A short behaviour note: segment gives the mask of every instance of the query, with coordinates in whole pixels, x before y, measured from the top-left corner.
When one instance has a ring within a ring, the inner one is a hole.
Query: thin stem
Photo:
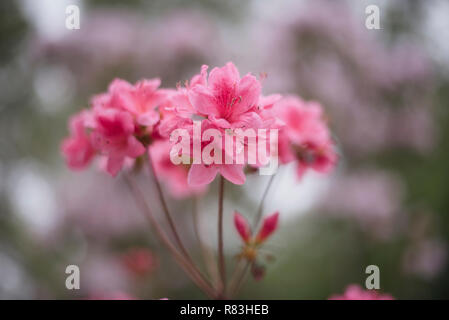
[[[212,298],[217,297],[214,291],[207,282],[202,276],[189,262],[176,248],[172,243],[157,221],[152,213],[150,208],[145,200],[145,198],[139,187],[137,186],[129,176],[125,175],[125,180],[133,195],[136,201],[141,208],[151,227],[155,230],[157,235],[161,241],[167,248],[173,256],[175,260],[178,264],[187,274],[198,287],[205,292],[208,296]]]
[[[247,262],[244,268],[241,268],[242,263],[240,260],[235,269],[232,281],[231,282],[230,296],[234,296],[238,292],[242,285],[246,277],[247,272],[251,263]],[[253,224],[253,230],[257,229],[262,217],[263,210],[266,198],[274,180],[276,174],[272,174],[270,178],[264,191],[257,210],[255,218]]]
[[[222,288],[222,294],[226,293],[226,268],[224,255],[223,248],[223,209],[224,187],[224,178],[220,175],[219,186],[218,212],[218,263],[221,280]]]
[[[230,297],[234,297],[238,292],[243,284],[248,270],[250,265],[250,261],[246,261],[243,264],[243,260],[240,260],[237,265],[234,272],[233,278],[230,285],[229,291],[229,295]]]
[[[154,178],[154,182],[156,187],[161,204],[170,228],[175,238],[177,244],[186,258],[190,261],[192,260],[184,245],[183,244],[170,213],[158,178],[153,164],[152,158],[149,151],[148,155],[149,165],[152,174]]]
[[[198,198],[193,196],[192,203],[193,223],[196,236],[199,243],[202,255],[203,260],[206,268],[211,278],[213,284],[218,285],[219,281],[218,267],[214,258],[213,252],[211,250],[205,243],[203,237],[203,233],[201,227],[198,206]]]
[[[262,215],[265,202],[267,196],[273,182],[276,175],[277,174],[272,174],[274,175],[271,175],[267,185],[265,189],[258,207],[255,218],[253,224],[253,230],[256,230],[261,220]]]

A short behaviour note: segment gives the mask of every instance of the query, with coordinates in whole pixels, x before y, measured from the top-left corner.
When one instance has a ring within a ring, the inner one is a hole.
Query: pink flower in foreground
[[[298,178],[304,174],[305,170],[310,168],[319,172],[327,173],[334,167],[337,161],[337,156],[335,152],[333,143],[327,126],[323,118],[323,112],[321,106],[315,102],[304,102],[299,97],[293,96],[289,96],[284,98],[275,104],[275,112],[283,123],[284,125],[279,135],[279,156],[282,163],[287,163],[293,161],[297,161],[298,165],[297,170]]]
[[[334,295],[329,298],[329,300],[395,300],[392,296],[388,294],[382,294],[375,290],[364,290],[358,285],[349,285],[346,290],[342,295]]]
[[[131,114],[128,112],[115,109],[97,109],[94,120],[95,122],[95,128],[91,135],[93,144],[101,153],[107,157],[107,163],[106,168],[107,172],[114,176],[118,173],[124,163],[126,157],[135,158],[141,155],[145,152],[145,147],[137,139],[134,135],[135,126]]]
[[[227,63],[223,68],[214,68],[208,76],[207,71],[208,67],[203,65],[200,73],[196,75],[182,87],[178,87],[178,91],[170,96],[173,113],[169,114],[162,119],[159,129],[162,136],[168,137],[173,130],[179,128],[184,128],[191,130],[193,123],[193,119],[203,119],[201,125],[201,133],[210,128],[221,132],[222,141],[201,141],[201,151],[211,143],[220,149],[223,157],[221,163],[204,164],[204,159],[200,159],[200,163],[194,162],[190,167],[188,178],[189,185],[198,186],[209,184],[214,180],[217,174],[221,174],[224,178],[235,184],[241,185],[245,182],[244,163],[248,162],[248,154],[243,154],[244,160],[237,164],[236,157],[237,153],[242,153],[244,148],[247,144],[243,138],[237,136],[234,132],[230,132],[226,129],[248,129],[269,128],[274,121],[273,115],[267,112],[263,113],[259,104],[261,86],[259,81],[253,76],[249,74],[241,78],[237,69],[232,63]],[[226,135],[234,141],[235,148],[228,150],[223,149]],[[271,106],[277,100],[278,95],[268,97],[264,103]]]
[[[228,62],[223,68],[213,68],[207,79],[206,83],[198,83],[189,90],[189,99],[198,114],[206,116],[213,123],[219,127],[226,128],[261,127],[262,121],[257,112],[258,102],[261,91],[261,84],[253,75],[248,74],[241,78],[238,70],[232,62]]]
[[[95,154],[95,151],[91,143],[90,137],[86,131],[86,121],[89,116],[88,111],[84,110],[71,118],[69,122],[70,132],[70,137],[64,139],[61,146],[61,150],[68,166],[72,169],[77,170],[85,168],[89,163]]]
[[[224,149],[225,143],[225,137],[223,131],[220,138],[216,142],[214,137],[209,141],[200,141],[201,148],[201,154],[203,154],[204,148],[215,146],[214,149],[220,150],[222,157],[221,163],[215,163],[207,164],[201,159],[200,163],[192,163],[188,175],[188,183],[192,186],[201,186],[206,185],[212,182],[218,174],[219,174],[229,181],[235,184],[240,185],[244,184],[246,178],[244,172],[244,164],[239,164],[235,163],[234,159],[230,159],[230,163],[227,162],[230,156]],[[201,131],[204,132],[208,129],[218,129],[215,125],[208,120],[203,120],[201,123]],[[192,149],[195,142],[192,138]]]

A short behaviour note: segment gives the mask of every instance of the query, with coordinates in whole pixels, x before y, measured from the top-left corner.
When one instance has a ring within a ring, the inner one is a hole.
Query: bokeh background
[[[232,60],[243,73],[266,74],[264,93],[295,93],[323,104],[342,160],[330,177],[309,173],[298,182],[290,167],[280,168],[267,202],[265,213],[281,210],[280,228],[266,247],[276,259],[268,263],[266,277],[259,283],[249,278],[237,298],[264,299],[325,299],[353,283],[364,285],[366,265],[379,265],[381,290],[401,299],[449,298],[448,242],[449,238],[449,119],[449,2],[442,0],[416,1],[266,1],[171,0],[145,1],[5,0],[0,5],[0,299],[36,299],[49,298],[74,299],[130,296],[141,299],[179,298],[204,298],[161,248],[136,207],[122,179],[108,177],[95,166],[80,173],[70,172],[64,165],[59,149],[70,114],[86,107],[91,96],[106,89],[108,83],[116,76],[134,82],[142,78],[161,77],[163,87],[170,87],[198,72],[201,65],[220,66]],[[226,249],[229,270],[239,249],[238,237],[231,225],[232,210],[237,209],[250,218],[254,214],[267,179],[256,175],[250,177],[244,188],[226,185],[225,222]],[[170,204],[190,252],[200,260],[198,245],[193,231],[190,199],[171,199]],[[212,251],[216,246],[216,186],[212,185],[200,203],[202,233]],[[81,30],[65,29],[65,6],[76,3],[81,9]],[[65,289],[65,267],[71,264],[79,265],[81,272],[81,290]],[[376,3],[380,9],[380,31],[365,28],[365,6]],[[159,210],[151,183],[142,177],[149,203]]]

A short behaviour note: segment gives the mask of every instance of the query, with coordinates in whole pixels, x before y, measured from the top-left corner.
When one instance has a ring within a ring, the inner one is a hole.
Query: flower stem
[[[218,212],[218,261],[219,271],[221,279],[222,288],[222,299],[226,291],[226,268],[224,255],[223,248],[223,209],[224,187],[224,178],[220,175],[219,186]]]
[[[198,207],[198,202],[199,200],[195,195],[192,200],[192,204],[193,222],[194,228],[201,251],[204,264],[211,278],[212,284],[215,287],[219,282],[218,266],[217,265],[213,253],[210,248],[206,245],[203,237],[203,233],[201,229],[201,224],[199,215],[200,215]]]
[[[237,262],[229,287],[229,295],[232,299],[239,290],[244,282],[244,280],[246,276],[247,271],[250,265],[250,261],[244,261],[241,259]]]
[[[207,281],[203,277],[190,263],[176,248],[172,243],[164,231],[155,218],[150,208],[147,203],[143,194],[140,189],[129,176],[125,175],[125,180],[133,195],[138,205],[140,206],[149,222],[151,227],[155,230],[157,235],[161,241],[167,248],[172,254],[175,260],[178,264],[187,274],[198,287],[206,293],[209,297],[214,298],[216,297],[216,294]]]
[[[230,289],[229,293],[231,297],[237,294],[242,285],[245,281],[247,272],[251,263],[247,262],[244,265],[241,259],[237,264],[234,271],[230,285]],[[272,174],[270,178],[264,191],[257,210],[255,218],[253,222],[253,230],[255,231],[258,227],[260,223],[266,198],[274,180],[276,174]]]
[[[264,206],[266,198],[271,187],[273,182],[276,175],[274,174],[272,175],[271,175],[267,185],[265,189],[258,207],[255,218],[253,224],[253,230],[256,230],[261,220]]]
[[[156,186],[157,192],[166,218],[170,228],[174,236],[175,240],[181,251],[183,253],[187,260],[191,261],[193,265],[192,260],[181,239],[172,218],[165,199],[159,180],[155,171],[154,166],[150,152],[148,154],[149,166],[152,174],[154,178],[154,182]]]

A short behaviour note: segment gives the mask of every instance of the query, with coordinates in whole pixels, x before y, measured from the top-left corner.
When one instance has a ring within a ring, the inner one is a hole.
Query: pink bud
[[[257,243],[261,243],[263,242],[276,230],[278,223],[279,212],[276,212],[271,215],[267,217],[263,220],[263,223],[261,228],[256,237],[256,241]]]
[[[237,231],[245,243],[249,243],[251,235],[251,230],[247,221],[239,212],[235,211],[234,214],[234,224]]]

